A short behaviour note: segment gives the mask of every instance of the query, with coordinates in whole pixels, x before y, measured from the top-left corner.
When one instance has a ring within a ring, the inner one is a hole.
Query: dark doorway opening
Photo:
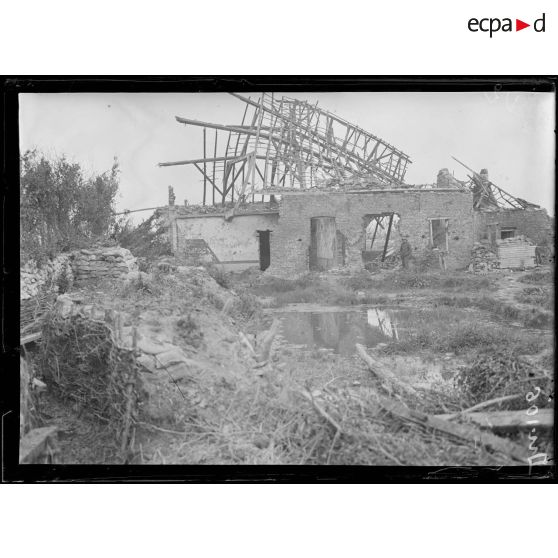
[[[261,230],[257,231],[259,236],[259,255],[260,269],[263,271],[267,269],[270,265],[270,230]]]

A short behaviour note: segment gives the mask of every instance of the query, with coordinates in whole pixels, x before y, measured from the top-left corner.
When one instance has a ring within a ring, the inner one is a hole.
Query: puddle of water
[[[412,311],[408,309],[390,309],[374,307],[354,307],[350,309],[337,307],[333,308],[304,307],[300,307],[273,312],[281,318],[281,335],[287,343],[297,345],[305,345],[311,348],[326,348],[343,355],[352,355],[355,351],[355,343],[360,343],[367,347],[373,347],[379,344],[404,338],[406,329],[403,324]]]
[[[282,322],[281,335],[286,342],[292,345],[305,346],[312,348],[325,348],[342,355],[351,355],[355,353],[355,343],[360,343],[366,347],[373,348],[379,344],[403,340],[414,331],[422,327],[443,328],[448,318],[447,314],[451,312],[451,318],[458,322],[463,316],[472,317],[477,323],[498,327],[502,324],[487,317],[479,318],[478,311],[471,309],[423,309],[409,306],[403,307],[381,307],[373,306],[330,307],[313,304],[298,304],[272,310],[268,313],[278,316]],[[520,324],[506,323],[507,328],[528,331]],[[442,312],[441,317],[436,314]]]

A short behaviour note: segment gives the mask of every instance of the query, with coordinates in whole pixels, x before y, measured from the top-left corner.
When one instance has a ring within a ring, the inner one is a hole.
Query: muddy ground
[[[82,301],[126,313],[126,327],[138,327],[144,339],[180,347],[187,359],[180,375],[174,377],[166,369],[142,370],[145,388],[140,417],[134,426],[132,448],[124,457],[102,421],[48,389],[37,406],[43,424],[59,424],[62,461],[68,463],[222,464],[513,465],[519,461],[502,452],[394,418],[377,404],[385,389],[351,348],[362,329],[347,327],[343,346],[309,343],[302,336],[297,344],[283,312],[307,311],[310,303],[318,316],[332,307],[358,311],[355,317],[370,309],[397,310],[406,318],[397,337],[373,330],[375,342],[366,350],[418,394],[409,398],[397,392],[386,395],[427,414],[455,413],[487,399],[514,394],[519,398],[496,405],[491,410],[529,408],[524,396],[538,385],[542,387],[540,407],[553,405],[553,277],[549,268],[478,275],[470,273],[411,273],[394,270],[379,272],[313,274],[292,281],[270,278],[255,269],[238,274],[225,274],[214,269],[184,268],[172,270],[152,273],[146,281],[91,284],[68,293]],[[270,358],[263,365],[252,357],[250,345],[256,352],[274,319],[280,320],[279,333],[273,341]],[[511,433],[506,438],[524,449],[530,445],[526,433]],[[539,436],[539,449],[553,454],[550,433]]]

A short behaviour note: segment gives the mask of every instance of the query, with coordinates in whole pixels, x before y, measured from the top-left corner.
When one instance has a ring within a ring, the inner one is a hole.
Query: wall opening
[[[269,267],[270,263],[270,230],[259,230],[257,231],[259,238],[259,257],[260,269],[263,271]]]
[[[447,252],[449,248],[448,243],[448,237],[449,219],[430,219],[430,239],[432,247]]]
[[[516,229],[514,228],[502,228],[500,232],[500,236],[501,240],[506,240],[504,239],[512,238],[516,236]]]
[[[334,268],[337,261],[337,236],[336,221],[334,217],[328,217],[324,216],[311,218],[311,237],[309,257],[309,266],[310,270],[324,271]]]
[[[362,251],[362,258],[364,263],[368,263],[376,260],[383,261],[398,250],[401,242],[401,238],[399,230],[400,219],[399,215],[393,212],[386,212],[379,214],[368,214],[364,216],[364,245]]]

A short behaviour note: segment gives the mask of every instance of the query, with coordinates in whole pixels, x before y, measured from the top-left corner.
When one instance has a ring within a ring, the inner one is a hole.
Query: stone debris
[[[37,296],[43,291],[49,289],[56,291],[58,283],[63,276],[70,287],[73,283],[74,279],[73,271],[71,265],[71,254],[61,254],[53,260],[48,260],[44,265],[39,266],[33,261],[28,262],[20,268],[20,300],[27,300]]]
[[[119,247],[110,247],[91,250],[83,249],[74,254],[72,265],[76,282],[82,282],[96,279],[109,278],[125,278],[130,272],[137,271],[138,267],[136,259],[129,250]]]
[[[59,283],[63,280],[69,289],[74,283],[84,282],[89,280],[107,278],[123,278],[130,272],[138,269],[137,260],[129,250],[116,246],[88,250],[84,249],[62,254],[40,266],[35,262],[31,261],[20,267],[20,300],[27,300],[37,296],[46,290],[57,292]]]
[[[499,269],[500,266],[498,256],[491,248],[489,245],[482,243],[475,243],[473,247],[471,262],[472,271],[479,273],[487,272]]]

